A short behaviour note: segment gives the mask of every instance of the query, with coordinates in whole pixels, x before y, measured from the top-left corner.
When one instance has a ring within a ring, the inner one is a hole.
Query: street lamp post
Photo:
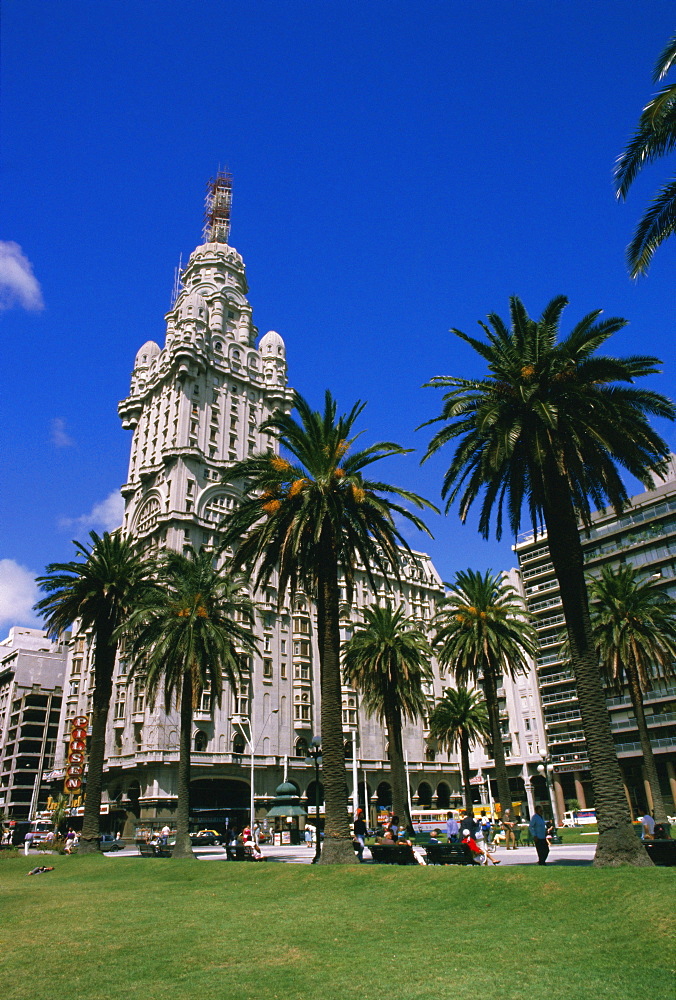
[[[265,729],[272,715],[278,713],[279,709],[272,709],[268,716],[264,722],[257,743],[255,742],[253,724],[253,709],[250,717],[248,718],[237,715],[231,717],[231,722],[238,727],[241,734],[247,743],[250,751],[250,831],[251,839],[254,840],[255,806],[255,790],[254,786],[255,772],[255,749],[262,738]],[[248,723],[249,734],[248,737],[244,727]]]
[[[312,863],[314,864],[319,861],[321,853],[321,842],[319,826],[320,797],[319,771],[322,761],[321,739],[318,737],[313,737],[307,752],[306,764],[314,764],[315,770],[315,835],[316,839],[315,854]]]
[[[559,823],[557,815],[555,795],[552,787],[551,776],[554,770],[551,756],[546,752],[541,753],[542,763],[537,766],[537,770],[545,779],[554,821],[555,825],[558,827]]]

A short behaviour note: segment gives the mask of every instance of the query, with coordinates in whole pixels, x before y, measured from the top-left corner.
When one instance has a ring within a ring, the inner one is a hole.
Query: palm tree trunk
[[[318,637],[321,677],[321,715],[322,771],[325,800],[325,825],[320,864],[359,864],[352,845],[347,807],[348,797],[343,739],[340,655],[339,602],[338,570],[333,542],[325,528],[322,535],[318,557]]]
[[[643,705],[643,697],[638,672],[634,663],[626,663],[625,666],[630,696],[635,714],[644,763],[653,801],[653,813],[655,821],[659,823],[668,823],[667,814],[662,796],[655,759],[652,748]]]
[[[499,714],[496,677],[490,665],[486,664],[484,668],[483,679],[483,688],[491,729],[495,775],[502,816],[507,809],[512,810],[511,793],[506,765]]]
[[[191,670],[186,669],[183,676],[180,709],[179,759],[178,765],[177,786],[178,799],[176,813],[176,843],[172,853],[172,858],[195,858],[190,839],[189,830],[191,739],[193,712],[193,687]]]
[[[584,573],[583,553],[577,522],[570,498],[567,480],[556,469],[548,471],[547,484],[550,490],[545,509],[545,519],[550,553],[559,584],[570,649],[571,662],[575,677],[581,717],[587,745],[598,820],[599,834],[594,862],[595,866],[616,866],[622,864],[649,866],[653,864],[633,831],[620,768],[610,726],[610,721],[593,639]]]
[[[385,708],[385,719],[389,736],[389,748],[392,790],[392,800],[393,814],[399,818],[400,827],[404,827],[410,837],[414,832],[408,802],[407,784],[405,764],[403,753],[401,713],[396,702],[396,696],[390,691],[386,697]]]
[[[100,847],[100,812],[102,793],[107,721],[112,690],[112,680],[117,650],[117,643],[111,643],[111,636],[114,626],[107,619],[95,628],[94,673],[94,688],[92,701],[91,730],[88,759],[86,791],[82,830],[78,847],[78,853],[85,854],[98,852]]]
[[[460,734],[460,756],[461,770],[464,793],[465,812],[471,812],[473,808],[472,799],[472,787],[470,783],[469,744],[469,739],[466,731],[462,730]]]

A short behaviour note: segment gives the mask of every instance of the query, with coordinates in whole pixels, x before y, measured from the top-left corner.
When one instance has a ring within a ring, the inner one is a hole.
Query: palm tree
[[[447,688],[430,715],[429,725],[431,736],[438,741],[440,746],[450,752],[459,747],[460,751],[461,769],[466,811],[472,811],[472,788],[470,781],[469,753],[471,747],[491,732],[489,716],[484,698],[479,692],[461,686],[457,688]]]
[[[433,642],[440,661],[448,666],[460,687],[482,685],[489,720],[498,797],[502,810],[511,809],[511,795],[502,739],[497,692],[503,673],[512,677],[527,670],[537,649],[537,637],[521,599],[512,586],[499,576],[489,571],[482,573],[471,570],[458,572],[452,584],[450,595],[441,602],[434,620],[436,631]]]
[[[278,572],[278,598],[280,606],[288,590],[293,594],[300,588],[317,601],[317,628],[321,674],[321,728],[326,818],[322,863],[356,863],[349,830],[342,725],[339,613],[341,575],[350,601],[358,559],[374,588],[376,584],[374,570],[386,577],[399,574],[399,547],[410,548],[393,522],[396,515],[427,531],[422,521],[390,496],[423,507],[437,509],[414,493],[363,477],[363,470],[383,458],[405,454],[406,450],[392,442],[381,442],[350,454],[354,440],[353,427],[365,404],[357,402],[348,414],[338,417],[336,402],[327,390],[323,412],[313,411],[301,395],[295,394],[295,406],[301,420],[279,411],[261,425],[261,431],[269,434],[289,454],[293,462],[270,451],[236,463],[223,474],[225,482],[244,481],[245,500],[225,521],[222,547],[237,546],[235,564],[256,566],[256,584],[266,583]]]
[[[667,823],[667,813],[662,796],[643,706],[643,692],[650,690],[656,677],[674,678],[675,674],[674,663],[676,659],[676,601],[660,590],[652,579],[645,579],[632,565],[616,566],[607,565],[602,568],[600,578],[589,577],[592,627],[600,662],[609,683],[620,692],[627,685],[635,714],[644,763],[652,795],[655,819],[662,823]]]
[[[676,83],[672,83],[659,91],[643,109],[636,132],[617,161],[615,169],[616,191],[618,198],[625,199],[633,182],[644,166],[652,163],[672,151],[676,145]],[[672,179],[662,187],[641,219],[626,252],[627,262],[631,276],[635,277],[646,272],[657,248],[676,231],[676,179]],[[653,83],[662,81],[676,61],[676,35],[669,40],[657,61],[653,76]]]
[[[496,510],[496,536],[501,537],[505,504],[512,532],[518,533],[524,502],[535,533],[544,529],[560,590],[590,762],[600,826],[595,864],[644,863],[648,860],[633,832],[611,731],[590,621],[579,523],[588,528],[591,522],[591,500],[597,507],[606,502],[619,514],[629,501],[616,464],[620,464],[648,488],[654,486],[651,473],[666,474],[669,447],[649,424],[648,415],[674,419],[674,405],[660,394],[624,384],[658,371],[658,360],[651,357],[614,358],[595,355],[611,334],[626,325],[623,319],[598,320],[599,312],[588,314],[565,339],[559,340],[559,321],[567,300],[561,296],[548,304],[537,322],[529,317],[519,298],[511,298],[511,328],[493,313],[488,317],[489,325],[481,324],[487,340],[478,340],[454,330],[488,362],[489,377],[474,380],[446,376],[433,379],[429,385],[447,389],[439,421],[444,424],[429,443],[426,459],[447,443],[460,438],[444,478],[442,493],[449,507],[457,498],[463,521],[476,501],[482,496],[479,530],[487,537]]]
[[[413,721],[426,712],[427,702],[422,688],[423,682],[433,680],[430,664],[431,650],[419,621],[406,615],[402,605],[393,610],[392,605],[388,603],[383,606],[377,604],[362,609],[363,624],[356,626],[352,638],[343,644],[345,681],[361,693],[365,710],[371,715],[376,715],[386,724],[388,732],[394,814],[404,818],[406,828],[410,834],[414,833],[408,801],[407,782],[402,741],[402,719]]]
[[[101,536],[91,531],[91,548],[74,541],[80,560],[46,566],[46,575],[37,578],[39,588],[48,595],[36,603],[35,608],[44,618],[50,635],[57,636],[75,623],[79,635],[91,631],[95,641],[93,663],[94,685],[92,695],[91,730],[83,824],[79,845],[79,853],[98,851],[100,840],[100,811],[106,728],[118,642],[115,630],[125,621],[131,610],[151,588],[155,568],[154,563],[140,557],[131,538],[106,532]]]
[[[202,550],[195,556],[169,552],[158,576],[162,587],[130,616],[122,631],[126,638],[131,667],[129,677],[140,676],[145,683],[150,703],[154,702],[159,686],[163,684],[166,711],[170,712],[173,701],[180,716],[179,757],[177,782],[176,841],[172,856],[176,858],[193,857],[189,831],[189,801],[192,729],[194,712],[200,703],[204,688],[210,689],[212,706],[221,702],[224,675],[234,690],[240,676],[243,652],[251,653],[256,647],[250,629],[236,619],[252,624],[254,606],[243,588],[243,579],[230,573],[226,567],[215,570],[213,553]]]

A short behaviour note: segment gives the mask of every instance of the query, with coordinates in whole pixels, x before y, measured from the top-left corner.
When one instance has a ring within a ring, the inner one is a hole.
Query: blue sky
[[[611,169],[650,94],[653,62],[676,27],[673,3],[620,0],[475,3],[317,0],[161,2],[4,0],[2,8],[0,333],[4,357],[1,407],[4,453],[0,506],[0,622],[29,624],[33,574],[74,554],[71,540],[111,525],[117,488],[125,480],[130,436],[120,428],[115,404],[127,394],[134,353],[148,339],[162,340],[175,266],[200,242],[204,184],[220,165],[228,165],[235,177],[232,243],[245,257],[255,321],[261,332],[276,328],[286,340],[291,384],[318,405],[327,386],[345,409],[365,398],[364,443],[387,437],[417,450],[411,457],[390,461],[384,475],[437,501],[447,454],[418,467],[428,434],[414,428],[437,413],[441,395],[420,386],[433,375],[479,373],[473,352],[447,332],[451,326],[471,332],[489,310],[506,315],[510,294],[520,295],[532,315],[561,292],[570,298],[563,329],[596,307],[631,321],[610,343],[614,354],[654,353],[664,360],[664,373],[652,385],[673,396],[676,240],[659,250],[646,280],[629,281],[623,253],[642,208],[671,169],[665,161],[640,177],[626,205],[615,203]],[[464,567],[503,569],[514,564],[510,538],[486,543],[455,514],[429,519],[434,541],[410,540],[429,551],[445,580]],[[674,427],[660,428],[674,446]]]

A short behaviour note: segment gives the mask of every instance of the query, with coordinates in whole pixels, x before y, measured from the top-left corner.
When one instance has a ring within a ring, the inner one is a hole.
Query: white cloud
[[[67,433],[65,419],[56,417],[51,421],[50,430],[50,442],[57,448],[73,447],[75,443],[74,439]]]
[[[38,599],[39,593],[34,574],[29,570],[11,559],[0,559],[0,625],[8,627],[14,625],[20,625],[28,627],[41,627],[41,622],[33,611],[32,607]]]
[[[44,306],[41,289],[39,284],[33,273],[32,264],[23,253],[20,245],[12,241],[0,241],[0,311],[9,309],[17,305],[28,310],[42,310]]]
[[[59,524],[62,529],[75,528],[88,531],[93,530],[111,531],[121,526],[124,510],[124,500],[117,489],[102,501],[94,505],[90,512],[75,518],[64,518],[60,520]]]

